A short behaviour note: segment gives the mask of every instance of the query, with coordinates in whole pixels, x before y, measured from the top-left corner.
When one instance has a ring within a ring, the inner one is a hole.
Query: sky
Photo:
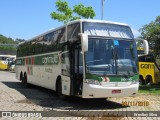
[[[57,10],[56,9],[55,4],[56,0],[0,0],[0,34],[1,34],[7,37],[12,37],[10,38],[16,39],[18,38],[27,40],[32,38],[51,29],[61,26],[63,23],[56,20],[51,19],[50,13]],[[143,25],[148,24],[156,19],[157,16],[160,16],[160,10],[159,8],[160,4],[160,0],[105,0],[104,7],[104,13],[103,20],[110,21],[125,23],[129,25],[131,27],[135,37],[139,36],[141,34],[137,32]],[[66,0],[69,4],[69,6],[73,8],[73,6],[79,3],[81,3],[85,5],[86,6],[92,6],[97,16],[93,19],[101,20],[101,0]]]

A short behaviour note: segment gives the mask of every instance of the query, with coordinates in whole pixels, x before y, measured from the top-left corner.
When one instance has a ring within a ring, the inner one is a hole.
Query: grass
[[[160,85],[149,85],[151,86],[145,85],[140,85],[138,93],[142,93],[151,94],[160,94]]]

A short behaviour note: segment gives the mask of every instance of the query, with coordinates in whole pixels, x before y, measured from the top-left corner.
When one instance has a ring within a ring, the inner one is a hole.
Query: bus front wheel
[[[65,99],[65,95],[62,94],[62,82],[60,78],[57,82],[56,87],[56,92],[59,98],[61,99]]]

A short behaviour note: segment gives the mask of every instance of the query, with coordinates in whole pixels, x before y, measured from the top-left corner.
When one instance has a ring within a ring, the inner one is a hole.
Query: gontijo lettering
[[[56,58],[52,57],[46,57],[42,58],[42,63],[45,63],[43,64],[48,63],[57,63],[58,60]]]
[[[42,59],[42,63],[45,64],[57,64],[59,62],[58,55],[53,55],[55,56],[51,56],[43,57]]]
[[[143,69],[154,69],[154,65],[150,64],[142,64],[139,66]]]

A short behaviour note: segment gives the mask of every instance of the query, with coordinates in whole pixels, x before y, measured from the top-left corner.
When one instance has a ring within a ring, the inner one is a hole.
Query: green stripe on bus
[[[58,52],[57,54],[53,54],[40,56],[35,56],[34,60],[34,64],[37,65],[51,65],[58,64],[59,63],[59,59]]]
[[[25,58],[19,58],[21,59],[16,59],[16,65],[25,65]]]
[[[59,64],[59,58],[58,53],[54,54],[51,54],[38,56],[34,56],[23,58],[18,58],[16,61],[16,65],[26,65],[24,64],[29,65],[50,65]],[[25,61],[26,59],[26,63]]]
[[[139,80],[139,75],[137,74],[132,77],[118,76],[108,76],[108,77],[110,80],[110,82],[121,82],[132,81]],[[86,79],[91,79],[101,81],[99,82],[103,81],[103,76],[100,76],[87,73],[86,75]]]

